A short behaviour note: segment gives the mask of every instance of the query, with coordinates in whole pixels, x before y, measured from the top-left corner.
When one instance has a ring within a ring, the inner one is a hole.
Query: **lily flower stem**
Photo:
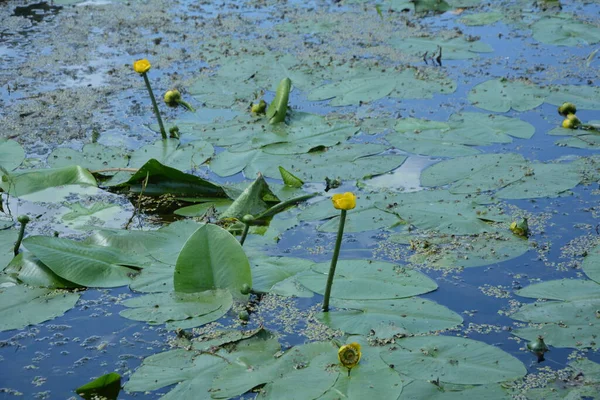
[[[243,245],[245,241],[249,230],[250,224],[244,224],[244,227],[241,238],[240,239],[240,245],[244,246]]]
[[[27,224],[27,222],[21,222],[20,227],[20,228],[17,240],[15,243],[14,248],[14,256],[17,256],[19,253],[19,249],[24,236],[25,228]]]
[[[195,112],[195,109],[187,102],[183,100],[179,100],[178,103],[180,105],[188,109],[189,111],[194,112]]]
[[[339,256],[345,223],[347,210],[341,210],[341,212],[338,230],[337,237],[331,263],[327,281],[326,288],[324,296],[323,308],[323,312],[329,312],[329,301],[337,262]]]
[[[167,139],[168,138],[162,121],[156,100],[150,84],[150,82],[147,76],[147,73],[143,72],[145,73],[140,74],[143,76],[145,84],[149,93],[154,110],[154,112],[157,118],[161,134],[163,139]]]

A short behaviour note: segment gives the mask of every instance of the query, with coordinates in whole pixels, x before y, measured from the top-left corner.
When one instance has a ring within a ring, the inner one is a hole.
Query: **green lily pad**
[[[127,166],[129,161],[129,155],[121,148],[107,146],[97,143],[91,143],[83,146],[83,150],[77,150],[69,148],[58,148],[53,150],[48,157],[47,162],[53,168],[61,168],[76,165],[78,165],[91,171],[100,170],[108,168],[123,168]],[[102,174],[109,174],[107,171]]]
[[[138,321],[145,321],[151,324],[162,324],[168,322],[171,327],[183,325],[187,328],[200,326],[214,321],[220,318],[231,308],[233,301],[231,294],[226,290],[216,290],[196,293],[182,293],[178,292],[156,293],[146,295],[126,300],[122,304],[129,308],[121,311],[120,315],[126,318]]]
[[[439,386],[432,381],[415,380],[406,385],[403,389],[401,398],[429,400],[458,400],[475,399],[498,400],[507,400],[511,398],[507,390],[502,387],[501,384],[491,384],[474,386],[472,385],[464,385],[448,384],[440,381]]]
[[[259,398],[278,399],[296,399],[317,398],[322,395],[333,386],[339,375],[338,368],[328,368],[332,364],[337,364],[337,348],[330,343],[321,343],[317,342],[294,347],[278,358],[272,358],[256,364],[248,360],[240,360],[225,367],[215,379],[211,390],[213,398],[224,399],[240,395],[259,385],[266,385],[261,389],[265,392]]]
[[[60,316],[73,307],[79,298],[81,294],[62,291],[58,291],[42,288],[29,288],[22,285],[8,287],[0,287],[0,331],[16,329],[21,329],[29,325],[34,325],[54,318]]]
[[[298,274],[307,270],[315,263],[313,261],[292,257],[261,257],[251,259],[252,271],[253,289],[257,291],[266,292],[282,296],[313,297],[313,292],[303,287],[295,278]]]
[[[13,140],[9,139],[0,139],[0,167],[1,167],[8,171],[11,171],[17,168],[22,163],[25,158],[25,154],[23,149],[19,143]]]
[[[408,193],[400,193],[390,197],[384,202],[376,202],[377,207],[395,213],[407,223],[413,224],[420,229],[436,231],[449,234],[461,235],[476,234],[486,232],[494,232],[498,229],[486,222],[490,220],[488,208],[477,203],[477,199],[471,196],[453,194],[446,190],[436,190],[434,191],[424,191]]]
[[[93,400],[99,397],[109,400],[118,400],[118,395],[121,389],[121,377],[118,373],[112,372],[113,373],[106,374],[90,382],[75,389],[75,392],[86,400]]]
[[[97,183],[93,176],[85,169],[79,166],[71,166],[67,167],[38,170],[30,170],[22,172],[16,172],[9,175],[3,175],[0,180],[0,188],[7,192],[12,196],[18,197],[43,190],[49,188],[59,186],[76,184],[80,185],[97,186]]]
[[[415,379],[426,380],[439,380],[447,383],[464,384],[486,384],[513,380],[523,377],[527,371],[524,365],[516,358],[496,347],[470,339],[446,336],[425,336],[423,337],[410,337],[399,340],[395,344],[382,351],[381,356],[386,363],[396,365],[396,370]]]
[[[556,85],[548,87],[548,95],[545,102],[558,106],[562,105],[565,102],[570,102],[576,104],[578,110],[584,109],[599,110],[600,108],[600,88],[595,86],[581,85]]]
[[[276,204],[280,203],[279,199],[273,194],[263,176],[260,174],[235,200],[220,216],[221,219],[230,218],[236,218],[240,220],[247,214],[257,216]]]
[[[371,144],[345,144],[291,157],[284,155],[278,155],[268,154],[263,148],[241,153],[225,151],[214,157],[210,165],[212,171],[221,176],[230,176],[243,171],[246,176],[253,177],[260,172],[266,177],[279,179],[279,166],[283,167],[305,182],[323,181],[325,177],[335,175],[344,180],[361,179],[365,177],[378,175],[396,168],[406,160],[405,156],[389,154],[385,155],[378,154],[388,149],[386,146]],[[332,171],[332,165],[336,166],[335,171]]]
[[[536,108],[544,102],[547,92],[530,83],[523,81],[502,79],[498,80],[496,79],[487,81],[477,85],[469,92],[468,97],[469,101],[476,106],[490,111],[499,112],[508,112],[511,108],[518,111],[525,111]]]
[[[365,335],[372,334],[379,339],[388,339],[398,335],[422,334],[439,330],[449,329],[461,324],[463,320],[461,316],[441,305],[429,300],[418,298],[404,298],[406,299],[382,300],[364,300],[360,301],[338,300],[331,301],[335,310],[319,314],[319,318],[324,324],[347,333]],[[337,286],[334,281],[333,290]]]
[[[511,183],[496,193],[499,198],[510,199],[522,199],[548,197],[556,197],[562,193],[577,186],[583,179],[577,164],[552,164],[532,163],[530,166],[530,172],[519,180]]]
[[[16,241],[19,233],[15,230],[0,230],[0,271],[13,259],[14,255],[14,245]]]
[[[337,82],[326,84],[311,91],[308,96],[308,100],[322,100],[333,99],[330,104],[334,106],[357,105],[363,102],[370,102],[388,96],[409,99],[431,98],[435,93],[453,93],[456,89],[456,83],[440,73],[427,72],[427,76],[418,75],[414,69],[406,69],[400,72],[373,72],[365,71]]]
[[[567,15],[557,15],[559,16],[545,17],[534,23],[532,27],[533,33],[533,38],[543,43],[560,46],[572,46],[594,44],[600,42],[600,28],[591,24],[580,22]]]
[[[427,168],[421,173],[421,185],[431,187],[452,184],[449,189],[451,193],[475,193],[494,189],[505,186],[522,178],[526,172],[524,168],[526,162],[522,155],[508,153],[504,154],[484,154],[464,157],[442,161]]]
[[[56,274],[39,260],[39,259],[29,252],[22,252],[15,257],[6,267],[4,270],[5,273],[15,278],[20,282],[33,287],[42,287],[54,289],[75,288],[80,288],[81,286],[62,278]]]
[[[345,222],[344,232],[361,232],[369,230],[374,230],[384,228],[392,228],[405,222],[400,217],[393,213],[381,210],[374,207],[362,210],[358,210],[355,212],[351,212]],[[339,216],[335,216],[317,227],[317,230],[323,232],[337,232],[339,224]]]
[[[390,263],[378,261],[372,262],[365,260],[340,260],[337,265],[331,297],[341,299],[396,299],[409,297],[437,290],[437,284],[425,275],[415,270],[402,267]],[[330,263],[317,263],[310,270],[297,276],[297,280],[303,285],[314,292],[324,294]]]
[[[520,321],[531,322],[531,326],[514,330],[513,334],[531,341],[541,334],[549,346],[562,347],[585,347],[598,348],[597,333],[600,328],[600,322],[597,317],[597,311],[600,307],[600,286],[594,291],[588,283],[584,285],[585,292],[567,292],[561,289],[568,289],[579,286],[574,282],[561,280],[546,282],[536,285],[532,288],[525,288],[520,291],[527,295],[542,294],[543,289],[548,289],[549,293],[541,298],[549,297],[561,301],[551,301],[540,303],[527,304],[523,306],[511,317]]]
[[[216,225],[206,224],[197,229],[187,240],[183,246],[177,260],[174,277],[174,287],[177,292],[191,293],[214,289],[229,289],[234,296],[241,297],[240,290],[245,283],[252,288],[252,280],[249,262],[239,242],[226,230]]]
[[[540,298],[551,300],[563,300],[565,301],[592,298],[600,296],[600,286],[595,282],[586,280],[564,279],[559,280],[554,280],[530,285],[515,292],[520,296],[537,299]]]
[[[449,240],[449,243],[443,245],[437,244],[430,244],[427,251],[413,255],[409,258],[412,264],[423,265],[430,267],[447,268],[467,268],[491,265],[519,257],[528,251],[530,247],[528,241],[522,238],[509,233],[494,233],[490,234],[480,234],[476,236],[466,237],[461,237],[456,240]]]
[[[594,134],[588,135],[577,135],[576,137],[572,137],[559,140],[554,143],[558,146],[565,146],[574,148],[587,149],[598,149],[600,146],[600,135]]]
[[[589,278],[600,284],[600,244],[591,249],[584,259],[582,265],[583,270]]]
[[[493,48],[488,44],[478,41],[469,41],[462,37],[456,37],[447,39],[423,37],[409,37],[407,38],[401,37],[389,41],[389,44],[398,49],[409,54],[421,56],[427,51],[431,56],[438,53],[438,48],[442,47],[442,60],[457,60],[473,58],[478,56],[478,53],[486,53],[493,52]]]
[[[173,277],[175,271],[174,266],[159,264],[157,265],[152,265],[145,267],[129,286],[131,290],[139,292],[170,292],[174,291]]]
[[[496,23],[504,17],[503,13],[494,11],[488,12],[471,14],[461,17],[458,21],[468,26],[477,26],[490,25]]]
[[[129,167],[134,168],[139,168],[145,165],[150,159],[154,159],[158,161],[163,165],[183,171],[195,169],[199,166],[207,161],[214,153],[214,148],[210,143],[200,140],[195,141],[182,145],[178,139],[169,139],[165,140],[159,140],[152,144],[144,146],[132,153]]]
[[[56,237],[33,236],[26,238],[23,242],[24,246],[30,251],[58,276],[79,285],[91,287],[114,287],[128,285],[146,261],[134,255],[127,255],[116,249],[108,247],[93,245]]]

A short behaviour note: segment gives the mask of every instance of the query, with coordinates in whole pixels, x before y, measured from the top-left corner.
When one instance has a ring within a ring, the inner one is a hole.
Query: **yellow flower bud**
[[[353,368],[359,363],[361,356],[361,348],[360,344],[354,342],[340,347],[338,351],[338,358],[342,365],[349,369]]]
[[[569,114],[575,114],[576,112],[576,106],[572,103],[568,102],[564,102],[558,109],[558,113],[563,116],[567,116]]]
[[[179,91],[177,89],[173,89],[166,92],[164,96],[164,101],[168,106],[172,107],[176,107],[178,106],[180,101],[181,101],[181,95]]]
[[[336,194],[332,196],[333,205],[336,209],[345,210],[350,210],[355,208],[356,204],[356,196],[351,192],[347,192],[343,194]]]
[[[150,70],[151,66],[150,62],[146,59],[140,59],[142,60],[138,60],[133,63],[133,67],[134,71],[140,74],[141,74],[145,73]]]

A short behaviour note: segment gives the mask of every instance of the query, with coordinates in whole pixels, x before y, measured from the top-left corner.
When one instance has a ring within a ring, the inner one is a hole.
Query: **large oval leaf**
[[[113,248],[89,244],[61,238],[38,236],[34,236],[23,240],[24,246],[37,257],[57,275],[67,280],[83,286],[94,287],[115,287],[129,284],[138,271],[130,266],[137,267],[142,267],[146,261],[134,255],[127,255],[117,249]]]
[[[413,378],[459,384],[483,384],[513,380],[523,377],[527,372],[525,366],[516,358],[496,347],[477,341],[464,338],[444,336],[426,336],[422,337],[411,337],[400,340],[394,345],[389,347],[381,353],[382,358],[389,364],[394,364],[399,371]]]
[[[243,284],[252,285],[252,281],[249,262],[239,242],[227,231],[217,225],[207,224],[195,231],[185,243],[177,260],[174,277],[174,286],[176,291],[190,293],[222,288],[230,289],[234,296],[238,294]]]
[[[41,288],[30,288],[20,285],[6,288],[0,288],[0,331],[23,328],[28,325],[40,323],[54,318],[63,314],[74,306],[80,295],[77,293],[72,293]]]

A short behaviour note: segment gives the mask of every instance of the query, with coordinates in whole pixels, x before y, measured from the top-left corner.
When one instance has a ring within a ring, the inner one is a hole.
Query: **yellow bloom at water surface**
[[[142,59],[134,62],[133,67],[135,71],[135,72],[140,73],[140,74],[145,73],[150,70],[151,66],[150,62],[146,59]]]
[[[338,356],[339,360],[342,364],[344,366],[350,369],[354,367],[359,363],[361,356],[361,347],[359,343],[354,342],[349,344],[341,346],[338,351]]]
[[[345,210],[350,210],[355,208],[356,204],[356,196],[351,192],[345,192],[347,193],[333,195],[332,198],[333,205],[336,209]]]

